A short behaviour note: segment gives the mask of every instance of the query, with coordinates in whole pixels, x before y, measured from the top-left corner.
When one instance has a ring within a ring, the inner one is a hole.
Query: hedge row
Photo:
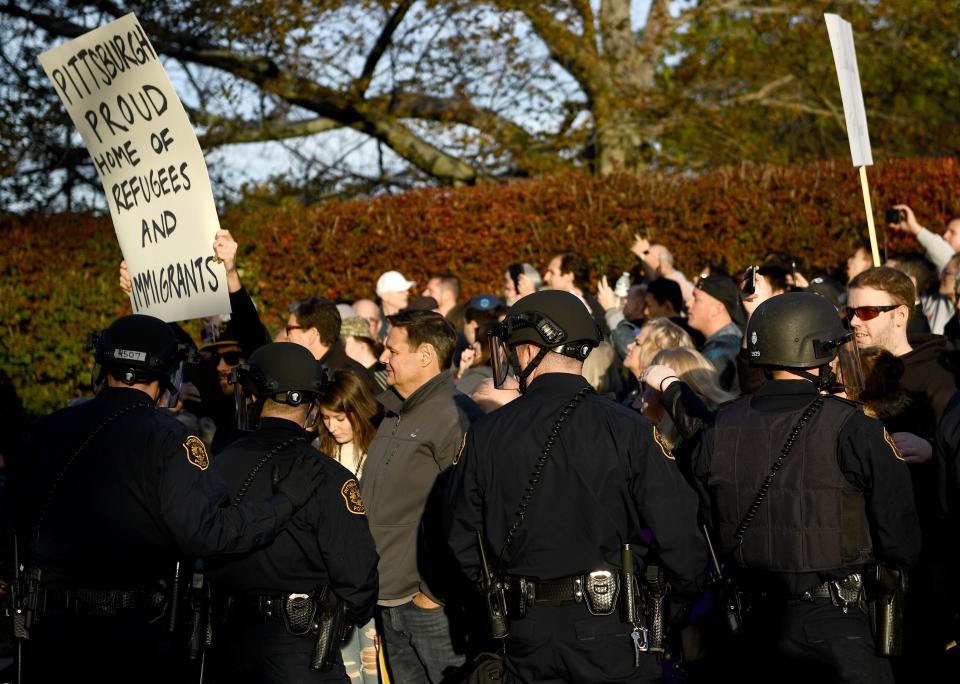
[[[289,300],[317,293],[344,300],[372,295],[376,278],[383,270],[396,269],[422,284],[430,271],[450,271],[461,275],[465,296],[499,289],[507,263],[526,260],[542,267],[553,251],[574,247],[588,253],[597,274],[614,274],[634,264],[628,249],[634,231],[669,245],[679,268],[691,276],[707,263],[724,263],[732,272],[772,251],[787,251],[804,257],[808,271],[837,272],[855,246],[867,238],[859,176],[847,161],[832,161],[804,167],[743,166],[701,175],[625,175],[598,179],[574,175],[455,189],[424,189],[399,195],[305,206],[254,194],[220,219],[241,244],[240,259],[244,282],[258,301],[267,325],[279,326]],[[85,335],[129,309],[116,284],[119,253],[109,219],[78,215],[35,217],[0,216],[0,317],[0,367],[11,375],[29,411],[46,412],[82,392],[90,362],[82,347]],[[924,224],[939,230],[958,204],[960,168],[954,158],[886,162],[870,169],[871,194],[879,224],[885,208],[898,200],[910,203]],[[893,251],[918,249],[910,237],[890,236]]]

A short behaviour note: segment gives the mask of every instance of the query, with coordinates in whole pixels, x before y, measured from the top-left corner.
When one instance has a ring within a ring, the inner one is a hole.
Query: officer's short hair
[[[325,297],[315,296],[293,302],[289,307],[289,312],[295,316],[298,324],[304,328],[310,328],[315,327],[318,331],[321,343],[329,347],[340,339],[341,317],[336,305]]]
[[[413,310],[404,310],[397,314],[388,316],[387,319],[391,326],[403,328],[407,334],[410,349],[415,349],[422,344],[431,344],[436,351],[441,371],[447,369],[451,365],[457,337],[454,327],[441,315],[435,311]]]
[[[908,276],[899,270],[889,267],[881,266],[867,269],[855,277],[848,285],[848,289],[861,288],[867,288],[881,290],[888,293],[898,304],[913,308],[916,301],[916,289]]]

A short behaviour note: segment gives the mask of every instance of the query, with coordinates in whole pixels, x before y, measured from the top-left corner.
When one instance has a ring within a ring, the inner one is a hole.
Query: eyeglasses
[[[901,306],[900,304],[891,304],[893,305],[871,306],[862,306],[856,307],[844,306],[841,311],[842,315],[849,320],[855,316],[862,321],[869,321],[878,317],[880,313],[894,310]]]
[[[216,351],[204,352],[204,357],[216,366],[219,362],[222,359],[227,366],[237,366],[241,361],[241,352],[238,350],[230,350],[222,352]]]
[[[305,329],[305,327],[304,326],[294,325],[286,325],[285,327],[285,331],[288,336],[292,330],[296,330]]]

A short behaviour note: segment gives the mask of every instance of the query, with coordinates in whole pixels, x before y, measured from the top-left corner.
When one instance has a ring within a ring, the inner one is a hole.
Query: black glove
[[[274,491],[285,495],[291,502],[295,510],[305,505],[314,491],[324,481],[323,463],[320,455],[302,453],[296,458],[287,474],[282,478],[278,480],[274,477]]]

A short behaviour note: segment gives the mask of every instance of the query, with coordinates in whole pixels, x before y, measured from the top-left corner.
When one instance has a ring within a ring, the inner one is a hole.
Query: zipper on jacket
[[[392,458],[396,451],[397,447],[395,440],[391,439],[391,446],[392,448],[387,457],[384,463],[385,466],[389,464]],[[397,420],[391,432],[391,438],[396,437],[396,433],[402,419],[402,409],[397,415]]]

